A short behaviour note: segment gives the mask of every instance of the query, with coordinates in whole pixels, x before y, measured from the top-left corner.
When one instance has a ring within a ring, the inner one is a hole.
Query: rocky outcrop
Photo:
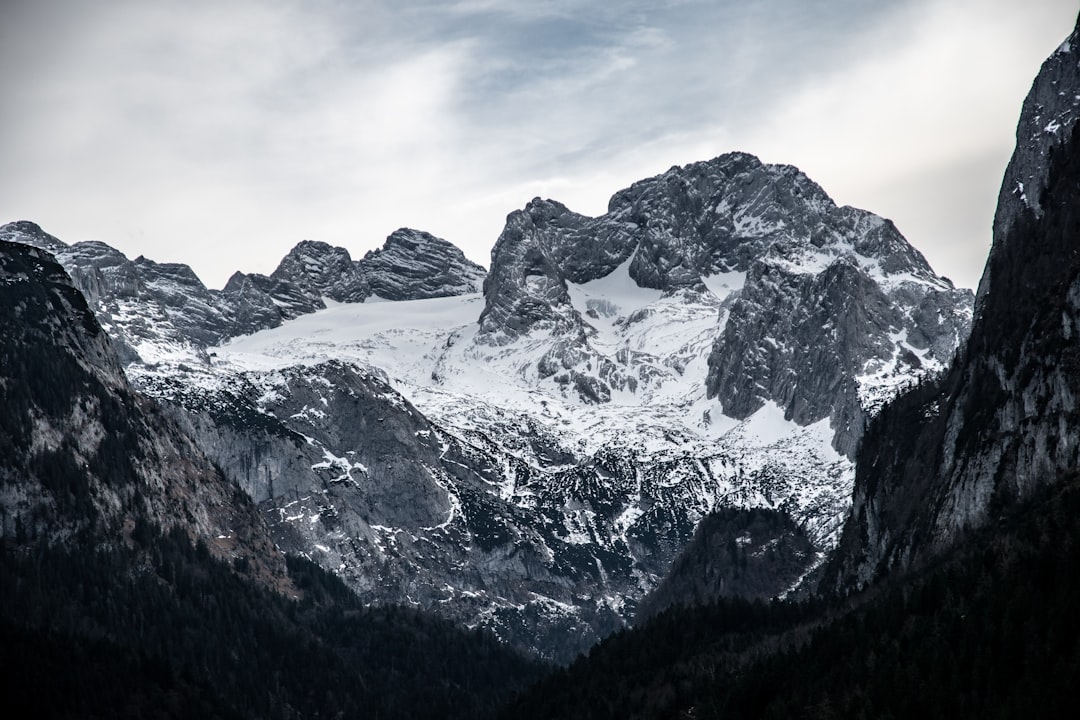
[[[297,244],[270,275],[234,273],[221,291],[207,289],[187,264],[157,263],[141,256],[133,260],[103,242],[91,241],[67,245],[27,220],[0,226],[0,239],[32,245],[55,253],[86,297],[98,318],[117,342],[124,361],[153,364],[183,346],[187,361],[205,364],[204,347],[218,344],[229,338],[279,326],[285,321],[326,308],[325,298],[340,303],[362,302],[374,293],[383,299],[410,300],[480,292],[485,270],[469,260],[451,243],[419,231],[402,229],[389,236],[383,248],[368,253],[361,261],[353,261],[346,249],[307,239]]]
[[[460,295],[480,292],[487,270],[466,258],[459,248],[447,241],[422,231],[403,228],[391,234],[381,248],[368,252],[357,264],[369,284],[372,294],[387,300],[412,300]]]
[[[339,302],[363,302],[371,293],[361,270],[345,249],[320,242],[306,240],[299,243],[284,257],[271,275],[235,273],[229,280],[221,293],[222,304],[231,311],[235,324],[232,335],[246,334],[270,327],[276,327],[284,321],[325,308],[324,297]]]
[[[1043,66],[1025,102],[1017,131],[1017,146],[1002,185],[992,250],[981,282],[970,341],[944,378],[920,387],[888,407],[871,426],[860,454],[852,513],[826,581],[827,588],[844,591],[856,588],[884,573],[899,570],[956,542],[965,532],[989,523],[1012,503],[1051,483],[1070,482],[1080,468],[1080,373],[1080,261],[1075,246],[1080,224],[1080,143],[1075,126],[1080,99],[1080,36],[1075,32]]]
[[[45,232],[38,224],[28,221],[16,221],[0,226],[0,240],[31,245],[45,250],[54,255],[61,253],[67,249],[68,245],[54,236]]]
[[[338,302],[363,302],[370,294],[364,274],[345,249],[320,242],[305,240],[294,247],[282,260],[270,277],[275,280],[297,286],[313,297],[326,297]]]
[[[492,251],[491,271],[484,284],[485,308],[479,319],[480,326],[488,341],[497,344],[515,339],[534,330],[544,330],[560,334],[571,333],[583,339],[584,331],[581,319],[571,304],[566,285],[567,279],[583,282],[606,275],[625,260],[633,246],[626,232],[599,232],[596,220],[574,213],[558,202],[536,198],[523,210],[512,212]]]
[[[748,417],[770,400],[785,410],[785,416],[804,426],[828,417],[835,433],[835,448],[852,457],[867,421],[881,404],[868,377],[880,373],[917,377],[945,365],[968,332],[970,293],[955,289],[923,267],[920,278],[902,270],[903,280],[877,274],[866,256],[843,252],[833,256],[778,242],[750,266],[742,292],[732,305],[728,320],[709,357],[708,388],[722,403],[725,413],[738,418]],[[895,235],[891,225],[882,223],[878,228]],[[819,266],[819,272],[804,272],[805,267]]]
[[[157,263],[142,257],[130,260],[121,252],[102,242],[88,241],[68,245],[45,233],[36,225],[24,221],[3,226],[0,230],[0,238],[49,250],[69,273],[75,285],[85,297],[96,317],[112,338],[125,364],[139,360],[152,364],[164,356],[181,354],[196,362],[203,358],[205,346],[217,343],[231,335],[235,324],[222,307],[216,294],[207,289],[187,264]]]

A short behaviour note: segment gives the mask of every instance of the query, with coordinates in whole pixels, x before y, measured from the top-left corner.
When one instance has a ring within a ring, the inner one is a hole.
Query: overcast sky
[[[66,242],[101,239],[130,255],[189,263],[209,286],[220,287],[234,270],[269,272],[297,241],[312,238],[343,246],[358,258],[400,226],[423,229],[452,241],[485,267],[507,214],[537,195],[559,200],[578,212],[601,215],[611,194],[636,180],[736,149],[801,168],[836,200],[890,217],[941,273],[970,288],[976,285],[984,263],[998,186],[1012,146],[1020,105],[1042,60],[1070,33],[1080,4],[1075,0],[672,0],[665,2],[466,0],[444,2],[364,0],[184,0],[0,0],[0,221],[32,219]]]

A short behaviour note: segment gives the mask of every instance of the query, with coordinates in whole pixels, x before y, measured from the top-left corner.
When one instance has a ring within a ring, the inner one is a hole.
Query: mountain
[[[326,299],[341,303],[363,302],[370,297],[398,300],[453,296],[477,291],[485,273],[483,268],[470,261],[451,243],[421,231],[403,228],[391,234],[381,248],[369,252],[360,261],[353,261],[346,249],[310,240],[301,242],[289,252],[270,276],[237,273],[232,276],[222,292],[222,301],[235,315],[250,318],[247,324],[240,324],[230,335],[246,334],[267,327],[275,327],[285,320],[326,308]]]
[[[486,274],[485,269],[466,259],[460,249],[448,242],[425,232],[404,228],[392,233],[381,248],[367,252],[359,263],[368,279],[373,296],[395,301],[447,297],[473,293],[480,291]]]
[[[863,210],[837,206],[818,185],[792,166],[765,165],[751,155],[736,153],[674,169],[614,194],[607,214],[595,219],[577,215],[556,202],[536,200],[511,216],[495,247],[480,323],[482,341],[497,347],[548,331],[554,338],[535,370],[575,389],[583,398],[605,400],[618,390],[641,394],[680,375],[701,349],[684,346],[669,354],[648,352],[656,345],[644,314],[619,316],[620,307],[597,297],[575,306],[571,288],[625,273],[637,288],[657,290],[660,297],[687,305],[708,305],[722,317],[710,330],[706,397],[719,399],[727,416],[744,420],[768,404],[776,405],[788,419],[803,427],[828,418],[837,450],[851,456],[865,421],[897,382],[944,365],[968,330],[968,295],[934,273],[921,255],[905,241],[892,223]]]
[[[297,245],[270,276],[235,275],[223,291],[169,291],[159,267],[143,261],[71,272],[114,291],[95,296],[109,330],[131,347],[125,370],[137,388],[170,407],[171,416],[258,505],[278,545],[336,572],[369,603],[406,602],[473,627],[484,627],[517,646],[564,663],[637,616],[637,603],[660,583],[709,513],[755,509],[789,517],[768,539],[796,549],[782,566],[762,566],[754,583],[722,585],[737,592],[784,594],[806,580],[837,541],[853,480],[852,450],[867,418],[902,387],[943,368],[968,330],[971,294],[938,277],[891,223],[864,211],[838,206],[800,171],[736,153],[666,172],[615,194],[606,215],[588,219],[551,200],[535,200],[509,216],[485,279],[449,244],[418,231],[398,231],[378,250],[353,263],[345,250],[309,241]],[[84,242],[67,248],[32,225],[0,228],[0,235],[58,249],[63,262],[82,263]],[[744,537],[736,522],[709,541],[723,547]],[[206,320],[198,334],[185,328]]]
[[[362,302],[372,296],[413,299],[456,295],[478,291],[485,271],[448,242],[417,230],[400,229],[387,238],[385,246],[354,262],[346,249],[308,240],[298,243],[282,260],[271,275],[235,273],[221,291],[208,289],[187,265],[175,263],[159,264],[140,256],[133,261],[103,242],[86,241],[68,245],[31,222],[22,221],[0,226],[0,239],[37,246],[57,255],[114,341],[126,364],[154,365],[163,361],[208,363],[204,349],[233,337],[280,325],[287,320],[326,308],[326,299],[338,303]],[[422,261],[410,262],[401,256],[413,251],[424,256]]]
[[[1080,234],[1080,131],[1075,120],[1080,94],[1080,18],[1076,30],[1044,64],[1024,105],[1017,133],[1017,148],[1003,179],[992,248],[980,286],[971,337],[944,374],[929,378],[887,404],[871,422],[858,453],[854,503],[818,596],[806,602],[752,602],[727,596],[688,609],[666,601],[667,609],[630,630],[612,636],[564,670],[551,675],[502,711],[505,718],[608,718],[969,717],[976,718],[1057,717],[1074,712],[1080,660],[1080,625],[1075,618],[1080,595],[1080,483],[1077,465],[1080,419],[1076,411],[1078,354],[1076,336],[1080,272],[1075,243]],[[741,576],[740,544],[756,547],[778,520],[728,513],[702,522],[696,538],[654,595],[660,602],[676,586],[680,597],[716,594],[715,585],[759,580],[750,561]],[[723,544],[723,525],[737,527],[736,543]]]
[[[50,253],[27,244],[0,242],[0,456],[0,675],[8,714],[19,717],[82,717],[113,716],[214,717],[358,715],[358,708],[386,717],[473,717],[490,710],[544,670],[488,636],[466,632],[441,620],[401,608],[368,609],[338,580],[304,559],[285,557],[272,539],[270,527],[253,501],[211,461],[171,411],[132,389],[111,340],[66,272]]]
[[[1080,468],[1077,401],[1080,355],[1075,344],[1080,293],[1080,265],[1073,248],[1080,212],[1074,127],[1080,103],[1080,39],[1075,32],[1043,65],[1023,106],[1017,130],[1017,146],[1004,175],[994,226],[993,243],[980,286],[970,341],[946,375],[893,403],[871,426],[860,454],[853,509],[830,579],[835,589],[849,589],[864,584],[879,574],[899,571],[953,543],[1046,485],[1066,481]]]

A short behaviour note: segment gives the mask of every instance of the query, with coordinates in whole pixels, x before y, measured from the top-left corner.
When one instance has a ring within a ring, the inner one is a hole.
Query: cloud
[[[800,166],[838,199],[893,216],[915,242],[930,246],[958,236],[962,223],[949,223],[944,180],[978,185],[1009,148],[1020,99],[1052,37],[1065,37],[1074,0],[1058,0],[1016,10],[1005,1],[904,0],[896,3],[826,0],[621,2],[474,0],[439,2],[253,0],[149,3],[120,0],[42,3],[14,0],[0,9],[0,83],[6,98],[0,145],[0,220],[34,218],[65,240],[102,239],[131,254],[191,263],[205,280],[217,286],[235,269],[266,271],[300,238],[325,239],[360,255],[402,224],[420,227],[459,243],[473,259],[485,261],[507,214],[535,195],[551,196],[587,214],[604,212],[608,196],[637,179],[737,148]],[[965,198],[962,217],[974,217],[973,198]],[[968,226],[963,243],[983,232]]]

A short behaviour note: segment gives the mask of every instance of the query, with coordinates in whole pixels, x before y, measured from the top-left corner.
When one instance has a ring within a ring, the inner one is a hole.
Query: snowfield
[[[503,452],[519,457],[538,470],[554,470],[551,462],[532,453],[521,437],[536,433],[554,441],[578,464],[601,450],[617,449],[644,464],[720,456],[740,458],[749,476],[768,464],[801,481],[767,491],[721,484],[705,489],[704,507],[730,504],[784,508],[805,525],[813,540],[826,549],[835,544],[853,479],[853,463],[832,448],[833,432],[827,419],[805,427],[786,419],[782,410],[770,401],[744,421],[727,417],[718,401],[706,397],[707,356],[726,319],[726,308],[742,287],[744,273],[727,273],[707,278],[708,293],[665,293],[637,286],[627,273],[628,262],[604,278],[568,287],[575,308],[591,328],[587,342],[592,351],[637,373],[642,379],[634,390],[613,390],[610,403],[589,403],[552,378],[540,378],[535,367],[554,339],[546,333],[534,333],[497,347],[477,341],[477,320],[485,304],[480,294],[412,301],[329,304],[327,309],[286,322],[282,326],[232,340],[210,350],[213,371],[201,381],[210,383],[215,375],[249,371],[270,372],[300,364],[313,366],[332,358],[355,363],[384,374],[394,388],[430,420],[466,441],[478,433],[495,442]]]

